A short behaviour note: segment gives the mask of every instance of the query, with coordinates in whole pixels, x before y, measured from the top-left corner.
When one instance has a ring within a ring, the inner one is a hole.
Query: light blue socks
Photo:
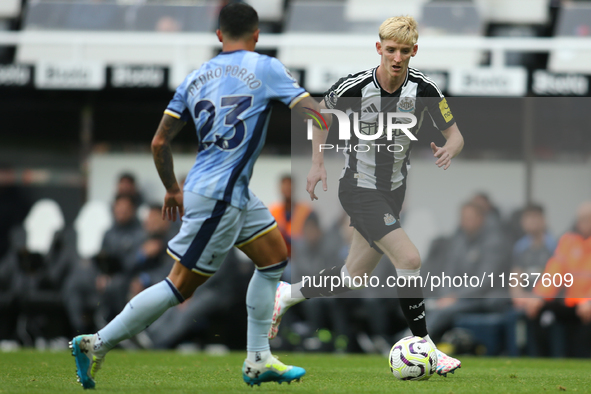
[[[248,359],[253,362],[263,362],[271,355],[268,337],[268,332],[271,325],[277,284],[287,263],[287,259],[283,262],[266,267],[256,269],[249,284],[246,297],[246,303],[248,316],[247,335],[247,343]]]
[[[170,280],[166,279],[146,289],[130,300],[121,313],[96,334],[95,350],[98,355],[104,355],[121,341],[131,338],[146,328],[162,315],[169,308],[175,306],[184,301],[183,297]]]

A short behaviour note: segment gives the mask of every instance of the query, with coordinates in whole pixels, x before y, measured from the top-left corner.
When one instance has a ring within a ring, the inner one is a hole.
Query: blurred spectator
[[[122,308],[121,303],[125,298],[127,291],[127,277],[125,273],[131,272],[136,265],[136,254],[145,237],[145,233],[136,215],[137,211],[136,199],[126,194],[121,194],[116,197],[113,207],[114,225],[104,235],[101,250],[92,262],[84,261],[74,270],[68,279],[64,289],[65,301],[71,323],[75,332],[85,332],[92,331],[94,322],[92,318],[99,304],[101,311],[96,325],[100,326],[115,316]]]
[[[501,223],[501,217],[499,209],[493,204],[488,195],[484,192],[480,192],[472,197],[471,202],[481,208],[485,215],[485,225],[489,231],[496,231],[500,229]]]
[[[535,294],[542,298],[531,298],[526,300],[523,306],[528,317],[532,319],[539,319],[541,326],[549,326],[556,321],[564,330],[564,338],[552,338],[560,341],[565,345],[561,356],[574,357],[589,357],[591,353],[591,208],[591,202],[585,202],[578,207],[576,222],[573,230],[566,233],[560,239],[553,256],[548,260],[543,275],[549,275],[551,279],[549,284],[544,282],[542,277],[537,282],[534,290]],[[567,285],[569,276],[572,280],[571,285]],[[570,346],[574,342],[577,346]]]
[[[370,287],[360,290],[363,296],[358,307],[357,314],[363,316],[361,329],[357,331],[357,342],[365,353],[377,353],[387,356],[394,342],[394,337],[392,334],[404,329],[408,326],[400,307],[396,289],[387,286],[383,287]],[[389,276],[396,277],[396,269],[390,260],[385,255],[374,270],[371,275],[379,278],[381,283],[386,283]]]
[[[135,206],[140,206],[144,201],[143,197],[137,185],[135,177],[132,173],[126,172],[120,175],[118,181],[115,195],[128,195],[132,197],[135,201]]]
[[[525,273],[529,274],[542,272],[547,262],[554,252],[556,245],[556,239],[548,232],[543,208],[539,205],[529,205],[522,211],[521,218],[521,225],[525,235],[514,244],[512,260],[512,272],[518,274]],[[517,297],[531,294],[532,286],[524,287],[519,286],[511,289],[512,296]]]
[[[312,211],[308,204],[298,202],[292,203],[292,180],[291,175],[283,175],[280,181],[280,189],[282,201],[271,205],[269,208],[271,213],[274,217],[278,224],[278,227],[282,234],[286,242],[288,249],[288,253],[291,257],[291,252],[292,240],[296,239],[301,236],[304,224],[306,220]]]
[[[0,264],[2,264],[2,259],[8,251],[10,246],[10,231],[16,226],[21,224],[32,206],[20,188],[14,184],[14,173],[12,168],[6,164],[0,163]]]
[[[134,277],[130,285],[129,294],[125,302],[146,288],[164,279],[170,271],[172,260],[168,255],[166,251],[168,242],[172,237],[171,230],[171,222],[161,218],[162,207],[159,205],[151,205],[143,225],[145,233],[145,240],[136,253],[135,262],[130,272]]]
[[[461,207],[460,227],[451,238],[443,240],[435,240],[428,257],[421,271],[424,277],[428,272],[432,275],[469,277],[473,276],[482,277],[483,273],[495,273],[505,272],[504,264],[507,260],[504,241],[498,226],[486,225],[493,212],[485,210],[481,204],[477,204],[472,200]],[[503,295],[485,282],[481,287],[476,288],[471,286],[464,287],[442,286],[432,295],[440,298],[426,304],[429,310],[428,329],[431,337],[436,341],[448,330],[453,327],[454,318],[461,313],[478,313],[499,311],[504,309],[505,300],[495,298]]]
[[[510,288],[513,304],[518,311],[524,310],[528,302],[527,297],[532,297],[533,283],[530,274],[537,274],[543,272],[546,264],[554,252],[556,245],[556,239],[548,233],[543,208],[539,205],[529,205],[521,212],[521,227],[525,235],[514,244],[511,272],[521,278],[522,273],[528,278],[529,286],[519,286]],[[549,333],[539,323],[537,319],[527,319],[527,353],[531,356],[550,355],[546,349],[549,338]]]
[[[8,338],[13,334],[16,323],[16,319],[17,313],[15,307],[14,285],[13,281],[16,270],[16,264],[15,259],[9,256],[9,250],[11,249],[12,240],[11,234],[15,227],[22,224],[31,207],[30,203],[22,191],[14,183],[14,171],[10,166],[4,163],[0,163],[0,317],[0,340]]]
[[[338,221],[329,232],[324,233],[320,225],[318,215],[313,212],[309,212],[303,226],[300,237],[293,240],[292,273],[292,282],[299,282],[303,276],[313,276],[321,270],[342,265],[346,256],[352,233],[348,218]],[[301,304],[301,311],[310,330],[307,340],[303,343],[306,350],[327,351],[335,349],[341,351],[346,350],[350,339],[353,334],[349,318],[348,308],[354,300],[330,298],[315,298]]]
[[[28,249],[26,243],[27,232],[21,227],[17,227],[12,233],[11,242],[12,246],[0,268],[0,328],[0,339],[16,339],[24,345],[29,346],[45,343],[45,339],[53,339],[66,334],[69,328],[61,296],[61,291],[63,283],[75,261],[75,250],[71,232],[63,230],[55,233],[48,252],[33,252]]]
[[[176,19],[169,15],[165,15],[160,18],[156,23],[155,30],[159,32],[178,32],[182,30],[182,23]]]
[[[142,226],[137,217],[137,200],[130,195],[126,194],[120,194],[116,196],[113,208],[114,226],[105,233],[101,250],[100,255],[105,255],[116,260],[115,264],[120,264],[120,267],[106,267],[102,272],[113,271],[131,271],[134,267],[137,248],[142,241],[144,236],[144,232]]]
[[[193,341],[197,338],[202,341],[206,340],[208,331],[217,340],[235,348],[241,348],[243,343],[245,343],[244,332],[246,328],[245,323],[246,319],[236,317],[243,314],[246,318],[246,312],[244,306],[244,296],[254,267],[250,262],[244,263],[238,259],[236,250],[232,249],[216,274],[203,285],[198,288],[189,300],[165,312],[164,317],[153,323],[146,331],[152,347],[165,349],[174,347],[186,341]],[[238,346],[232,345],[238,342]]]

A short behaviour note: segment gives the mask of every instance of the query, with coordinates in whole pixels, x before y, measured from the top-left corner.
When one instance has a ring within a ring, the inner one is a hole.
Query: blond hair
[[[392,17],[384,21],[379,28],[379,36],[381,41],[386,40],[392,40],[397,42],[397,43],[409,45],[415,45],[418,40],[418,32],[416,20],[410,16],[399,16],[395,17]]]

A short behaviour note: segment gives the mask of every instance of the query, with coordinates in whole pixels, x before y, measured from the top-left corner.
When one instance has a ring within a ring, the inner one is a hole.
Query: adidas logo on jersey
[[[379,112],[376,106],[372,102],[372,104],[365,108],[364,108],[362,112],[367,113],[375,113]]]

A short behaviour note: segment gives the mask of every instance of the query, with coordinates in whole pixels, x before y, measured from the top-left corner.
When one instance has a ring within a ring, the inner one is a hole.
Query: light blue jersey
[[[264,144],[273,100],[278,100],[291,107],[308,94],[293,78],[281,62],[274,58],[243,50],[228,52],[223,52],[188,75],[178,89],[164,113],[187,122],[192,119],[195,123],[199,145],[199,152],[194,165],[188,174],[184,186],[184,190],[229,203],[242,210],[247,204],[249,199],[248,185],[251,177],[254,164]]]

